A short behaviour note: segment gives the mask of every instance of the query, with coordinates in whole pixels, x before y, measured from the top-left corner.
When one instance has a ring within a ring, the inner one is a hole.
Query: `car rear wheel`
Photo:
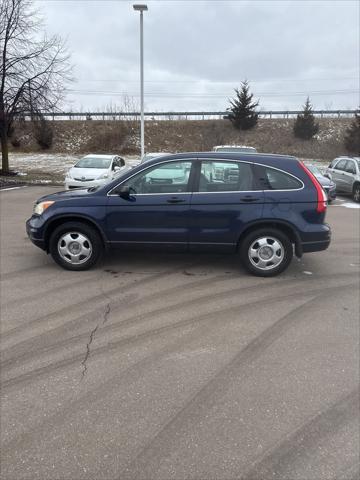
[[[353,188],[353,200],[358,203],[360,202],[360,184],[355,184]]]
[[[268,277],[277,275],[286,269],[290,263],[293,256],[293,250],[292,243],[286,235],[277,229],[266,229],[255,230],[248,234],[241,243],[240,250],[240,257],[245,268],[251,273],[257,276]]]
[[[76,222],[68,222],[57,227],[52,234],[50,238],[49,249],[51,255],[55,262],[65,269],[75,271],[86,270],[92,267],[98,261],[103,249],[101,238],[95,229],[87,225]]]

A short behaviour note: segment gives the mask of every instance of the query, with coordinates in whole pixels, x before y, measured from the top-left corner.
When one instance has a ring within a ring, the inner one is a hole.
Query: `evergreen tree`
[[[230,112],[228,118],[232,123],[234,127],[240,130],[247,130],[255,127],[258,121],[258,114],[255,110],[259,103],[260,102],[253,102],[253,94],[249,93],[249,86],[247,81],[242,81],[240,90],[235,88],[236,98],[230,101],[231,106],[226,110]]]
[[[307,140],[311,139],[314,135],[318,133],[319,129],[319,124],[315,122],[315,118],[313,114],[312,107],[308,96],[306,102],[303,108],[303,113],[298,115],[293,128],[294,135],[299,138]]]
[[[346,131],[344,142],[345,147],[348,152],[356,154],[358,156],[360,156],[360,114],[356,113],[353,121],[349,128]]]

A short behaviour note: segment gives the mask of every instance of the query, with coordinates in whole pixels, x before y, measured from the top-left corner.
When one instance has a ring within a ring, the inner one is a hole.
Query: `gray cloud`
[[[260,97],[261,106],[266,109],[299,108],[309,93],[316,108],[355,108],[359,103],[359,22],[359,6],[358,1],[338,1],[151,1],[147,2],[149,9],[144,15],[145,43],[145,76],[146,108],[154,110],[210,110],[225,109],[227,100],[242,79],[249,79],[254,94]],[[81,105],[88,110],[101,107],[109,103],[121,103],[121,92],[127,92],[130,96],[139,94],[139,14],[132,9],[132,2],[96,1],[61,1],[37,2],[44,14],[49,32],[67,36],[75,68],[76,84],[70,87],[77,91],[68,96],[75,110]]]

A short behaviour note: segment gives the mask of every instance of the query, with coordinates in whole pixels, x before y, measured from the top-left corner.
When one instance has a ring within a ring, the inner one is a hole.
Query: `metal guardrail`
[[[73,120],[77,119],[86,120],[136,120],[140,119],[140,112],[43,112],[43,116],[48,119],[59,120]],[[226,118],[229,112],[211,112],[168,111],[166,112],[145,112],[144,115],[147,120],[191,120],[198,119],[202,120],[213,119],[221,119]],[[258,113],[260,118],[290,118],[303,113],[303,110],[272,110],[270,111],[259,111]],[[314,115],[320,117],[344,117],[354,116],[356,112],[359,114],[360,110],[313,110]],[[25,118],[31,118],[29,113]]]

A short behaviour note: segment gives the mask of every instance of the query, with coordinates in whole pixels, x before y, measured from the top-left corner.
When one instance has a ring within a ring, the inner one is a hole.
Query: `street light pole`
[[[133,7],[135,11],[140,11],[140,97],[141,119],[140,137],[141,145],[141,158],[143,158],[145,152],[144,143],[144,78],[143,55],[143,12],[149,9],[146,4],[134,4]]]

